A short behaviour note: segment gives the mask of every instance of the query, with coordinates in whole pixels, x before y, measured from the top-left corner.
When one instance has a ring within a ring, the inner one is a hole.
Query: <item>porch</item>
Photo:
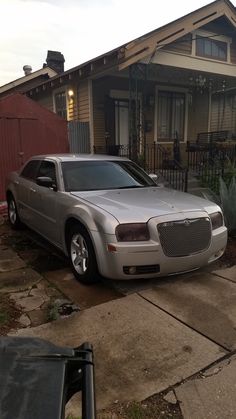
[[[185,151],[187,155],[187,159],[184,165],[177,160],[171,157],[171,154],[176,154],[175,150],[171,153],[161,145],[155,142],[151,144],[146,144],[143,150],[143,155],[139,154],[136,146],[127,145],[99,146],[94,148],[94,152],[100,154],[116,155],[122,157],[126,157],[134,161],[145,169],[149,173],[153,173],[157,174],[159,181],[175,189],[193,193],[204,183],[216,191],[219,180],[219,176],[224,176],[234,164],[236,153],[236,141],[230,143],[220,144],[210,144],[208,148],[198,148],[192,149],[188,146]],[[175,142],[173,149],[179,146]]]
[[[196,164],[200,165],[210,160],[214,167],[214,156],[220,153],[225,166],[228,156],[232,160],[235,156],[236,120],[235,109],[233,105],[236,97],[235,84],[235,78],[212,73],[200,73],[196,70],[183,69],[151,63],[139,63],[131,66],[126,70],[93,81],[93,116],[94,140],[92,150],[96,153],[103,153],[128,157],[140,164],[150,173],[159,173],[173,188],[188,191],[188,172],[192,170]],[[206,152],[202,161],[203,147]]]

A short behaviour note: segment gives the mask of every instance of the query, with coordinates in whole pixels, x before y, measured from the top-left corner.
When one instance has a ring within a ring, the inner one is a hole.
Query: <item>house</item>
[[[215,137],[221,140],[233,140],[236,136],[236,11],[230,0],[217,0],[197,10],[115,49],[56,76],[27,91],[29,97],[68,120],[73,127],[72,131],[81,125],[86,126],[90,151],[124,154],[132,149],[130,154],[150,162],[156,159],[166,160],[166,156],[171,155],[180,161],[180,153],[183,163],[187,161],[185,150],[188,141],[194,142],[201,137],[198,133],[221,132],[224,138]],[[85,141],[81,136],[77,142]]]
[[[60,52],[56,51],[48,51],[47,55],[46,62],[41,69],[32,72],[32,67],[29,65],[24,65],[23,70],[25,75],[21,77],[0,87],[0,98],[8,95],[14,93],[25,93],[29,89],[33,88],[40,84],[57,75],[64,72],[64,56]]]

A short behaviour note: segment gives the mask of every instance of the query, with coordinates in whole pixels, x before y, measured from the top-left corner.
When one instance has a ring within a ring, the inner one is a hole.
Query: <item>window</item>
[[[185,93],[177,92],[162,91],[158,91],[158,98],[157,133],[158,139],[165,141],[169,141],[174,139],[178,137],[179,140],[184,140],[185,113]]]
[[[156,186],[152,179],[139,167],[135,163],[127,161],[98,161],[77,161],[63,162],[62,167],[65,189],[67,191],[80,191],[99,190],[120,189],[139,188],[152,186]]]
[[[21,173],[21,176],[30,180],[35,180],[38,168],[40,161],[38,160],[30,160],[23,169]]]
[[[56,184],[56,175],[55,164],[52,162],[48,161],[44,160],[46,161],[42,161],[42,162],[39,169],[37,177],[50,177]]]
[[[59,92],[54,95],[55,111],[58,115],[65,119],[67,119],[67,108],[66,97],[66,93],[64,92]]]
[[[196,38],[196,55],[199,56],[214,59],[223,61],[227,61],[227,48],[228,44],[225,42],[217,40],[213,38],[209,38],[197,35]]]

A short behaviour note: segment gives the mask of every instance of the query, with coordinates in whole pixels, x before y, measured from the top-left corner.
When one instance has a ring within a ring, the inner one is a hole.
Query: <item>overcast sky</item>
[[[0,0],[1,21],[0,30],[0,86],[11,81],[23,76],[22,66],[26,64],[32,65],[33,71],[41,68],[46,58],[47,50],[61,51],[65,58],[65,70],[84,62],[163,25],[172,21],[209,3],[211,1],[198,0],[59,0]],[[232,0],[235,5],[236,0]]]

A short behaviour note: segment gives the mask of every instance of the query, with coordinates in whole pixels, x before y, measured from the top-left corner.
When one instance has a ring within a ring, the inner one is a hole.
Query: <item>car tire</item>
[[[8,219],[10,224],[12,228],[16,230],[21,228],[22,226],[21,220],[20,220],[17,208],[16,202],[13,196],[14,195],[10,195],[7,200],[8,208]]]
[[[93,245],[90,237],[86,229],[81,225],[76,224],[71,227],[68,236],[67,244],[68,248],[68,253],[72,270],[77,280],[84,284],[92,284],[98,282],[100,279],[97,266],[96,257]]]

